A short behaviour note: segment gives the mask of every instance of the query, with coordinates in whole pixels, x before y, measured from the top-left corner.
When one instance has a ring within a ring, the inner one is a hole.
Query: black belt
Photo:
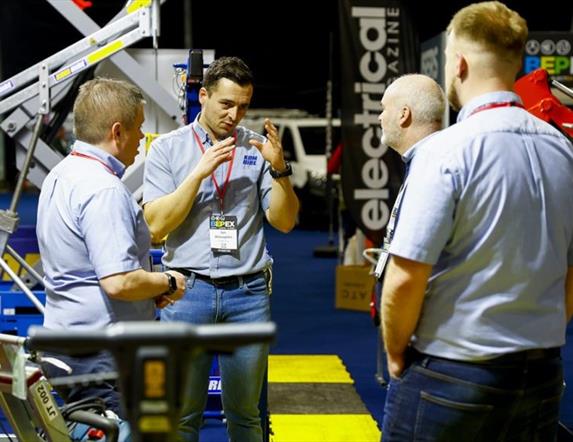
[[[543,349],[531,349],[517,352],[509,353],[489,359],[481,361],[472,361],[472,363],[480,364],[493,365],[517,364],[532,361],[546,360],[556,358],[560,356],[560,349],[558,346],[553,348]]]
[[[170,269],[183,274],[188,277],[194,276],[196,278],[207,282],[213,285],[220,286],[236,284],[240,284],[240,280],[249,281],[256,278],[264,275],[265,271],[242,275],[234,276],[236,275],[217,278],[212,278],[208,276],[197,273],[185,268],[172,268]]]
[[[516,352],[503,354],[499,356],[484,360],[475,360],[469,361],[448,359],[419,352],[412,348],[416,354],[420,357],[427,356],[431,358],[442,359],[454,362],[467,363],[479,365],[518,365],[526,362],[547,360],[560,357],[560,347],[553,347],[555,348],[541,349],[532,349]]]

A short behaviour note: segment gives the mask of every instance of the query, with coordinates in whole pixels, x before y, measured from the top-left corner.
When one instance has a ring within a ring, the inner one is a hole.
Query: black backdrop
[[[329,33],[334,33],[334,103],[335,115],[340,103],[338,70],[335,66],[339,65],[338,0],[326,0],[310,4],[309,0],[291,0],[286,2],[191,0],[192,45],[197,48],[215,48],[218,55],[236,55],[245,59],[255,73],[255,92],[252,107],[279,107],[302,108],[314,113],[324,114],[326,85],[328,70],[328,51]],[[44,0],[0,0],[0,79],[6,79],[81,38],[80,34]],[[472,2],[467,0],[441,1],[401,0],[409,9],[415,33],[421,42],[443,31],[455,10]],[[541,4],[516,0],[505,2],[511,7],[519,11],[528,21],[531,30],[572,30],[573,3],[560,0],[546,0]],[[167,0],[161,9],[162,24],[160,48],[184,48],[184,0]],[[119,11],[125,2],[121,0],[92,0],[93,7],[85,11],[102,26]],[[13,159],[9,147],[7,169],[13,178]],[[150,38],[138,44],[141,47],[150,47]]]
[[[218,55],[238,55],[246,60],[255,73],[256,85],[253,107],[301,107],[315,113],[324,113],[324,98],[328,67],[328,34],[334,32],[334,43],[338,42],[338,0],[326,0],[310,4],[308,0],[291,0],[287,2],[225,1],[191,0],[193,46],[199,48],[215,48]],[[44,0],[0,0],[0,28],[1,78],[5,79],[81,38],[80,34]],[[409,9],[417,36],[422,42],[443,30],[456,10],[472,1],[465,0],[441,1],[401,0]],[[517,0],[504,2],[520,12],[528,21],[531,30],[571,30],[573,15],[573,3],[560,0],[546,0],[541,4]],[[161,8],[162,26],[159,47],[170,48],[184,48],[184,0],[168,0]],[[121,0],[92,0],[94,6],[85,11],[101,26],[115,15],[125,3]],[[338,104],[337,83],[339,78],[335,76],[335,110]],[[150,47],[150,38],[139,43],[139,47]],[[335,47],[335,58],[340,51]]]

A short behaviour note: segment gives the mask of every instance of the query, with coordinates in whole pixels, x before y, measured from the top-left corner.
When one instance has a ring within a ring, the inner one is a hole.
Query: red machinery
[[[541,119],[554,125],[564,133],[573,139],[573,110],[562,104],[551,92],[547,71],[541,68],[539,68],[520,78],[515,84],[515,91],[521,98],[526,109],[531,113]],[[550,84],[573,98],[573,90],[552,79]]]

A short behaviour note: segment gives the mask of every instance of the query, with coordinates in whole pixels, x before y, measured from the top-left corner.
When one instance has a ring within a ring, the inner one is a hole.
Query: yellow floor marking
[[[269,355],[269,365],[268,382],[273,383],[307,383],[354,383],[340,358],[336,355]]]
[[[270,442],[379,442],[381,434],[375,421],[370,415],[362,414],[358,415],[271,415],[271,426],[273,433],[270,438]]]

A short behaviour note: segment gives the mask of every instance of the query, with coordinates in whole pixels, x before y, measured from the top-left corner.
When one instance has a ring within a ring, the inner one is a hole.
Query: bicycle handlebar
[[[100,330],[52,330],[37,326],[31,326],[25,346],[30,350],[40,350],[75,355],[107,349],[112,351],[131,347],[148,346],[152,345],[185,348],[201,348],[206,351],[221,352],[230,352],[239,346],[257,343],[269,343],[273,341],[276,334],[276,325],[271,322],[261,323],[193,325],[182,322],[162,322],[135,321],[131,322],[119,322]]]

